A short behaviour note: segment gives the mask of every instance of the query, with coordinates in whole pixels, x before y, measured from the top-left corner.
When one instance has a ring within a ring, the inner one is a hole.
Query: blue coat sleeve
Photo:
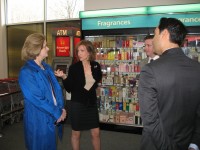
[[[52,96],[52,92],[49,86],[45,81],[45,79],[38,77],[36,73],[30,69],[26,68],[22,68],[24,69],[21,69],[19,77],[19,83],[25,99],[25,103],[30,103],[36,107],[40,110],[52,116],[56,120],[60,117],[62,112],[62,108],[59,107],[54,105]]]

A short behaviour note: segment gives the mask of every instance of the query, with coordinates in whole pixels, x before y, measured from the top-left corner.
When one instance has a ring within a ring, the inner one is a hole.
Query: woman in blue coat
[[[49,48],[47,47],[45,37],[43,34],[36,33],[28,36],[26,40],[22,49],[22,60],[26,61],[25,65],[21,68],[19,76],[19,83],[24,96],[24,119],[23,117],[24,124],[24,128],[26,148],[29,150],[56,150],[56,128],[58,128],[58,134],[61,139],[62,135],[62,125],[59,123],[66,118],[66,112],[64,108],[64,104],[62,90],[50,66],[43,61],[48,55]]]

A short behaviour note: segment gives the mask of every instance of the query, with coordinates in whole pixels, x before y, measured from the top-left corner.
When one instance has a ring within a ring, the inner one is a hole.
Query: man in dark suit
[[[187,33],[185,26],[179,20],[172,18],[161,18],[159,25],[155,30],[155,36],[154,34],[153,44],[155,52],[160,55],[160,58],[144,66],[141,72],[139,82],[139,100],[142,120],[144,125],[141,142],[141,150],[189,150],[187,149],[195,150],[199,150],[200,146],[200,63],[189,58],[185,55],[180,47],[182,44]]]

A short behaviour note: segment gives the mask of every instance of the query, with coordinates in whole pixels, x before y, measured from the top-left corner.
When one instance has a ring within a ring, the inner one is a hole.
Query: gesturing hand
[[[55,76],[60,77],[64,80],[65,78],[66,80],[67,76],[64,72],[63,74],[63,71],[59,69],[55,71],[54,72]]]

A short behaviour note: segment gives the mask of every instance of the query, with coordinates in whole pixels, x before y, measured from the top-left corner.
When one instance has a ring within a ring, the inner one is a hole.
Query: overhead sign
[[[75,36],[80,37],[81,36],[81,32],[79,28],[67,27],[62,27],[60,28],[53,28],[52,33],[52,35],[57,36]]]
[[[169,18],[176,18],[183,22],[186,26],[200,26],[200,14],[196,14],[195,13],[191,14],[166,14],[148,15],[140,15],[121,17],[122,16],[116,17],[94,18],[82,19],[82,30],[86,30],[111,29],[130,28],[138,28],[155,27],[159,24],[160,18],[164,17]]]

